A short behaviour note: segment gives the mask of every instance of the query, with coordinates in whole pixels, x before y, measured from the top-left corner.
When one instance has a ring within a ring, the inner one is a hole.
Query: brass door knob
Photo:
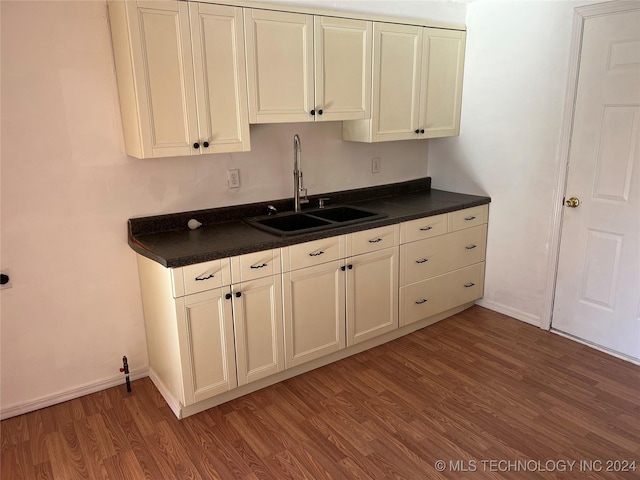
[[[575,208],[579,206],[580,202],[580,200],[579,199],[575,197],[572,197],[565,201],[566,206],[570,208]]]

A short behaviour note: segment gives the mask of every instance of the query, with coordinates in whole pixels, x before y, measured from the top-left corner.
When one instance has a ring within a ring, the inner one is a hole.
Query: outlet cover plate
[[[232,189],[241,187],[240,186],[239,170],[237,169],[231,169],[227,171],[228,175],[228,188]]]

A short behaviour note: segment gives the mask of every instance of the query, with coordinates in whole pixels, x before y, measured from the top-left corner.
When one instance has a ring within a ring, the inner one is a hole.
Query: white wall
[[[559,146],[568,77],[574,7],[594,2],[579,1],[546,2],[538,1],[477,1],[469,4],[467,15],[467,45],[462,106],[461,134],[458,138],[431,140],[429,171],[435,188],[490,195],[492,199],[490,210],[485,294],[481,304],[537,325],[548,315],[545,306],[545,290],[555,274],[549,262],[552,220],[558,173],[565,160],[559,157]]]
[[[125,156],[105,1],[1,1],[1,116],[1,267],[10,269],[13,288],[1,291],[1,409],[5,417],[124,381],[119,371],[122,355],[127,355],[131,370],[144,375],[148,364],[135,256],[126,241],[126,220],[131,217],[229,205],[291,196],[292,138],[295,132],[301,134],[303,171],[310,194],[400,181],[425,176],[427,169],[427,142],[395,142],[373,145],[342,142],[339,123],[255,126],[251,130],[252,152],[188,158],[140,160]],[[242,188],[230,192],[226,187],[226,168],[239,168]],[[372,156],[382,157],[382,172],[372,176],[370,169]],[[368,8],[382,13],[392,9],[392,3],[373,2]],[[425,2],[434,11],[434,2]],[[417,12],[421,2],[413,2]]]

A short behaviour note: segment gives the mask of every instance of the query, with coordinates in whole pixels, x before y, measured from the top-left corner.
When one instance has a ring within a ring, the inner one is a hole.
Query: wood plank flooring
[[[474,308],[400,339],[187,418],[178,421],[148,378],[132,382],[133,392],[127,395],[124,385],[1,422],[1,479],[144,479],[463,479],[640,478],[640,368],[582,345],[480,307]],[[618,472],[626,466],[635,460],[637,471]],[[444,460],[444,471],[439,472],[437,460]]]

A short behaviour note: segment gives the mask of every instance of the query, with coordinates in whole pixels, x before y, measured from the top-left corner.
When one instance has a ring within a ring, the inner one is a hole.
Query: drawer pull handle
[[[251,265],[250,268],[253,269],[258,269],[266,267],[268,265],[265,263],[260,264],[262,265]]]
[[[313,253],[309,253],[309,256],[319,256],[325,253],[325,252],[321,250]]]
[[[471,250],[476,248],[478,246],[474,244],[471,245],[469,245],[465,247],[467,250]]]
[[[422,298],[424,299],[418,300],[420,301],[415,301],[416,306],[417,305],[420,305],[425,303],[429,300]]]
[[[428,231],[432,229],[434,227],[428,226],[424,227],[423,227],[418,230],[422,231]]]
[[[467,221],[471,221],[477,218],[475,217],[477,216],[468,216],[470,217],[465,217],[464,220]]]
[[[422,264],[428,262],[428,259],[426,258],[424,258],[422,259],[414,261],[418,264]]]
[[[211,274],[205,277],[197,277],[196,276],[195,281],[204,281],[209,279],[214,278],[214,274]]]
[[[380,238],[375,238],[377,239],[372,239],[368,240],[370,244],[371,243],[377,243],[383,240]]]
[[[465,286],[463,287],[468,288],[472,287],[476,284],[472,282],[469,283],[463,285]]]

